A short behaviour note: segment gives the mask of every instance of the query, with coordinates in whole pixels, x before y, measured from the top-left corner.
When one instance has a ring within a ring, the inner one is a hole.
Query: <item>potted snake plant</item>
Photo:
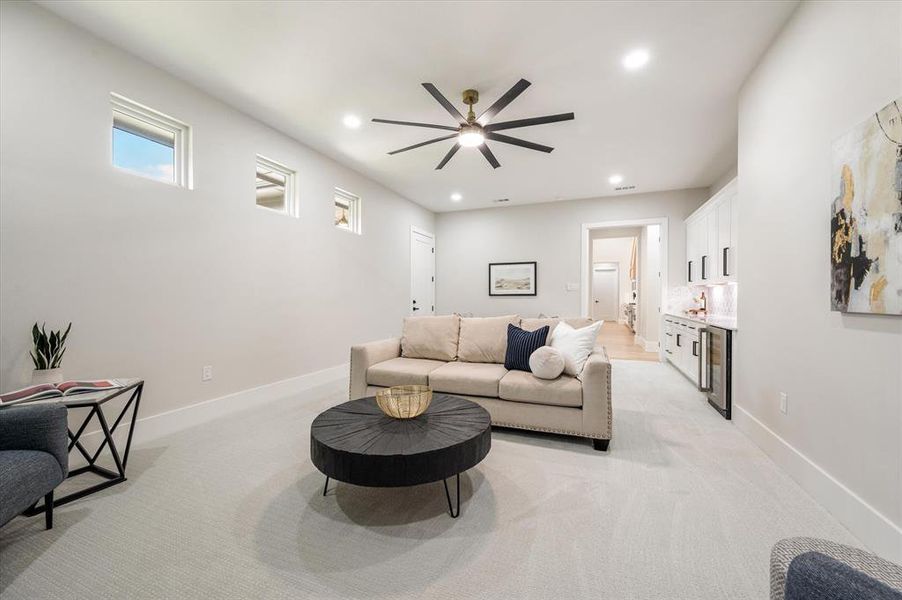
[[[61,362],[66,349],[65,344],[72,325],[70,322],[65,332],[56,331],[46,332],[44,323],[39,328],[36,322],[32,329],[33,349],[30,353],[34,366],[32,377],[33,384],[52,383],[58,383],[63,381]]]

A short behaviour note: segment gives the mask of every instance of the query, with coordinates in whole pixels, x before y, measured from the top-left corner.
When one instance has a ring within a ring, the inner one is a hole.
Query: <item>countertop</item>
[[[695,316],[691,316],[687,314],[674,312],[666,312],[665,315],[674,317],[702,324],[729,330],[734,331],[738,331],[738,324],[736,318],[715,315],[711,315],[703,317]]]

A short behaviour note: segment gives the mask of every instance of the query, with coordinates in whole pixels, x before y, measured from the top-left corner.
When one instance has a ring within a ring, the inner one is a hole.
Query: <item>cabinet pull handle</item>
[[[728,252],[729,248],[724,246],[723,251],[723,274],[726,278],[730,276],[728,262]]]
[[[706,281],[707,277],[707,255],[703,255],[701,258],[701,270],[702,268],[701,279]]]
[[[691,261],[688,261],[688,273],[687,278],[689,282],[693,282],[692,273],[692,265],[693,261],[689,260]]]
[[[677,334],[676,337],[676,343],[677,347],[681,347],[681,342],[680,344],[681,338],[681,334]]]
[[[698,346],[698,342],[697,340],[693,340],[692,355],[698,358],[698,354],[697,350]]]

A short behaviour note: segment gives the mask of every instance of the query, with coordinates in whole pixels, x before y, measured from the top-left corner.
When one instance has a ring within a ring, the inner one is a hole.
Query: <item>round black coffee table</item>
[[[381,412],[373,397],[350,401],[331,408],[317,416],[311,427],[311,460],[326,477],[323,496],[327,491],[330,478],[355,485],[377,487],[401,487],[443,481],[451,517],[456,518],[460,511],[460,473],[478,464],[489,452],[491,445],[490,415],[486,410],[473,402],[449,395],[434,394],[431,404],[423,414],[413,419],[394,419]],[[452,507],[446,480],[455,475],[457,482],[457,501],[456,512]]]

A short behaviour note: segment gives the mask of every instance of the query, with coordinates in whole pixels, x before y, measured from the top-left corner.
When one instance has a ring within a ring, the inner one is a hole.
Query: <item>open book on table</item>
[[[79,381],[67,381],[56,384],[43,384],[31,386],[0,395],[0,404],[4,405],[57,398],[124,387],[125,383],[118,379],[109,379],[107,380]]]

